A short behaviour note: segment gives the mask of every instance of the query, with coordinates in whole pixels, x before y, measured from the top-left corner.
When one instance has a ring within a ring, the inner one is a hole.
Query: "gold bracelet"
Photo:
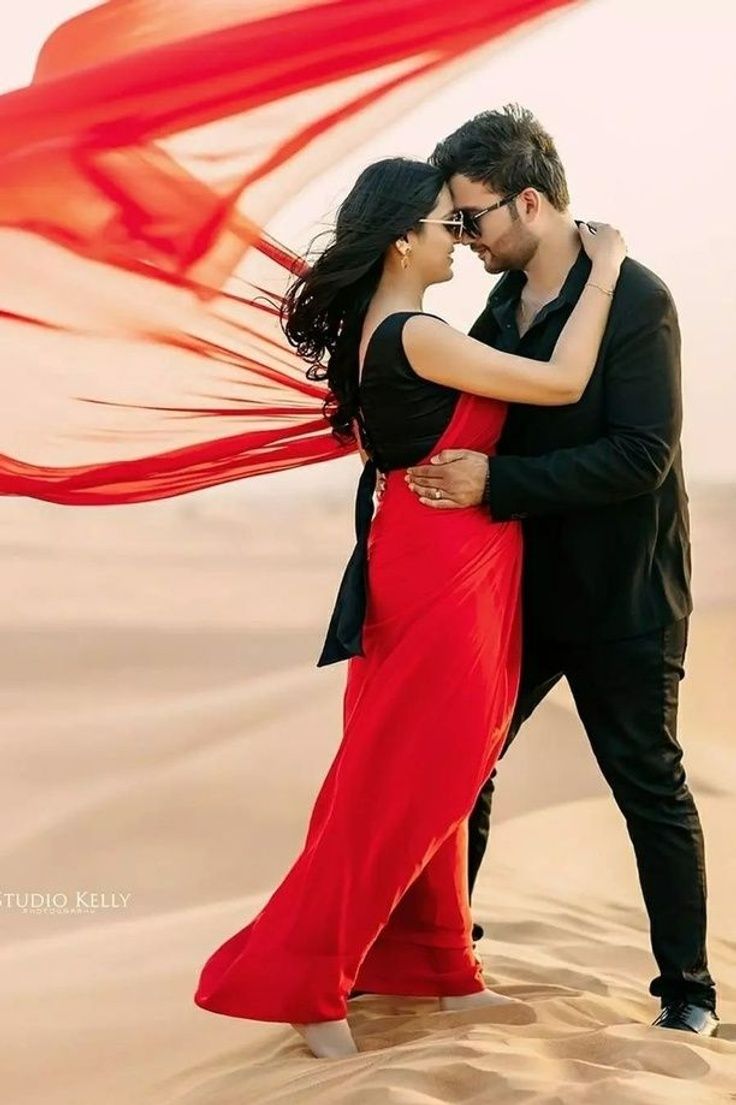
[[[596,288],[612,298],[615,291],[606,289],[599,285],[591,281],[587,281],[585,286],[590,286]]]

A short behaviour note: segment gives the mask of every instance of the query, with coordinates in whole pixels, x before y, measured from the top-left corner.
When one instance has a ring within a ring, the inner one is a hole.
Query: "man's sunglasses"
[[[469,237],[475,239],[479,238],[482,233],[479,221],[484,215],[507,205],[513,201],[521,192],[517,192],[481,210],[468,210],[464,208],[460,209],[458,213],[462,219],[464,232]]]

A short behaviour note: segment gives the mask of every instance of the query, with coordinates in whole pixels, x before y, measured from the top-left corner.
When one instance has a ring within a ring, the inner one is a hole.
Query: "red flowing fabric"
[[[278,304],[291,274],[306,262],[270,236],[265,228],[272,215],[306,183],[397,115],[478,61],[499,36],[570,0],[468,0],[461,6],[428,0],[341,0],[331,3],[249,0],[245,22],[241,0],[112,0],[58,27],[41,50],[32,85],[0,97],[0,336],[3,354],[0,399],[0,494],[29,496],[69,505],[128,503],[177,495],[244,477],[325,461],[354,450],[335,441],[323,413],[325,386],[311,382],[279,329]]]

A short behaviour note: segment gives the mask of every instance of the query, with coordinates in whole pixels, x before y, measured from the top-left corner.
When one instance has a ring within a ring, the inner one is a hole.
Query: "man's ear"
[[[541,211],[543,197],[541,193],[536,189],[530,187],[523,190],[520,194],[516,201],[522,205],[525,216],[534,218],[538,217]]]

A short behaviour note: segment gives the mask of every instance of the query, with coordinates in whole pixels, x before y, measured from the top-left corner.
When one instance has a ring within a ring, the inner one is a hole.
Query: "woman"
[[[465,231],[438,171],[424,163],[394,157],[365,169],[339,211],[334,240],[288,291],[284,312],[284,332],[310,366],[310,378],[324,378],[325,358],[330,392],[329,415],[335,435],[349,437],[357,420],[367,461],[360,481],[356,517],[358,541],[340,589],[320,664],[348,658],[343,739],[315,802],[303,850],[260,914],[213,953],[203,968],[194,1001],[201,1007],[227,1015],[293,1023],[316,1056],[344,1056],[357,1050],[346,1019],[346,1000],[353,987],[375,993],[438,996],[444,1010],[505,1001],[487,988],[472,946],[467,888],[467,816],[502,747],[514,704],[519,678],[521,535],[518,522],[493,523],[485,506],[435,512],[421,505],[404,482],[404,470],[442,448],[462,447],[492,453],[501,431],[508,401],[564,405],[578,400],[592,373],[625,247],[613,228],[580,229],[583,246],[592,258],[591,277],[547,364],[499,352],[454,330],[421,308],[426,287],[450,279],[454,245]],[[378,512],[369,528],[377,468],[387,474]]]

